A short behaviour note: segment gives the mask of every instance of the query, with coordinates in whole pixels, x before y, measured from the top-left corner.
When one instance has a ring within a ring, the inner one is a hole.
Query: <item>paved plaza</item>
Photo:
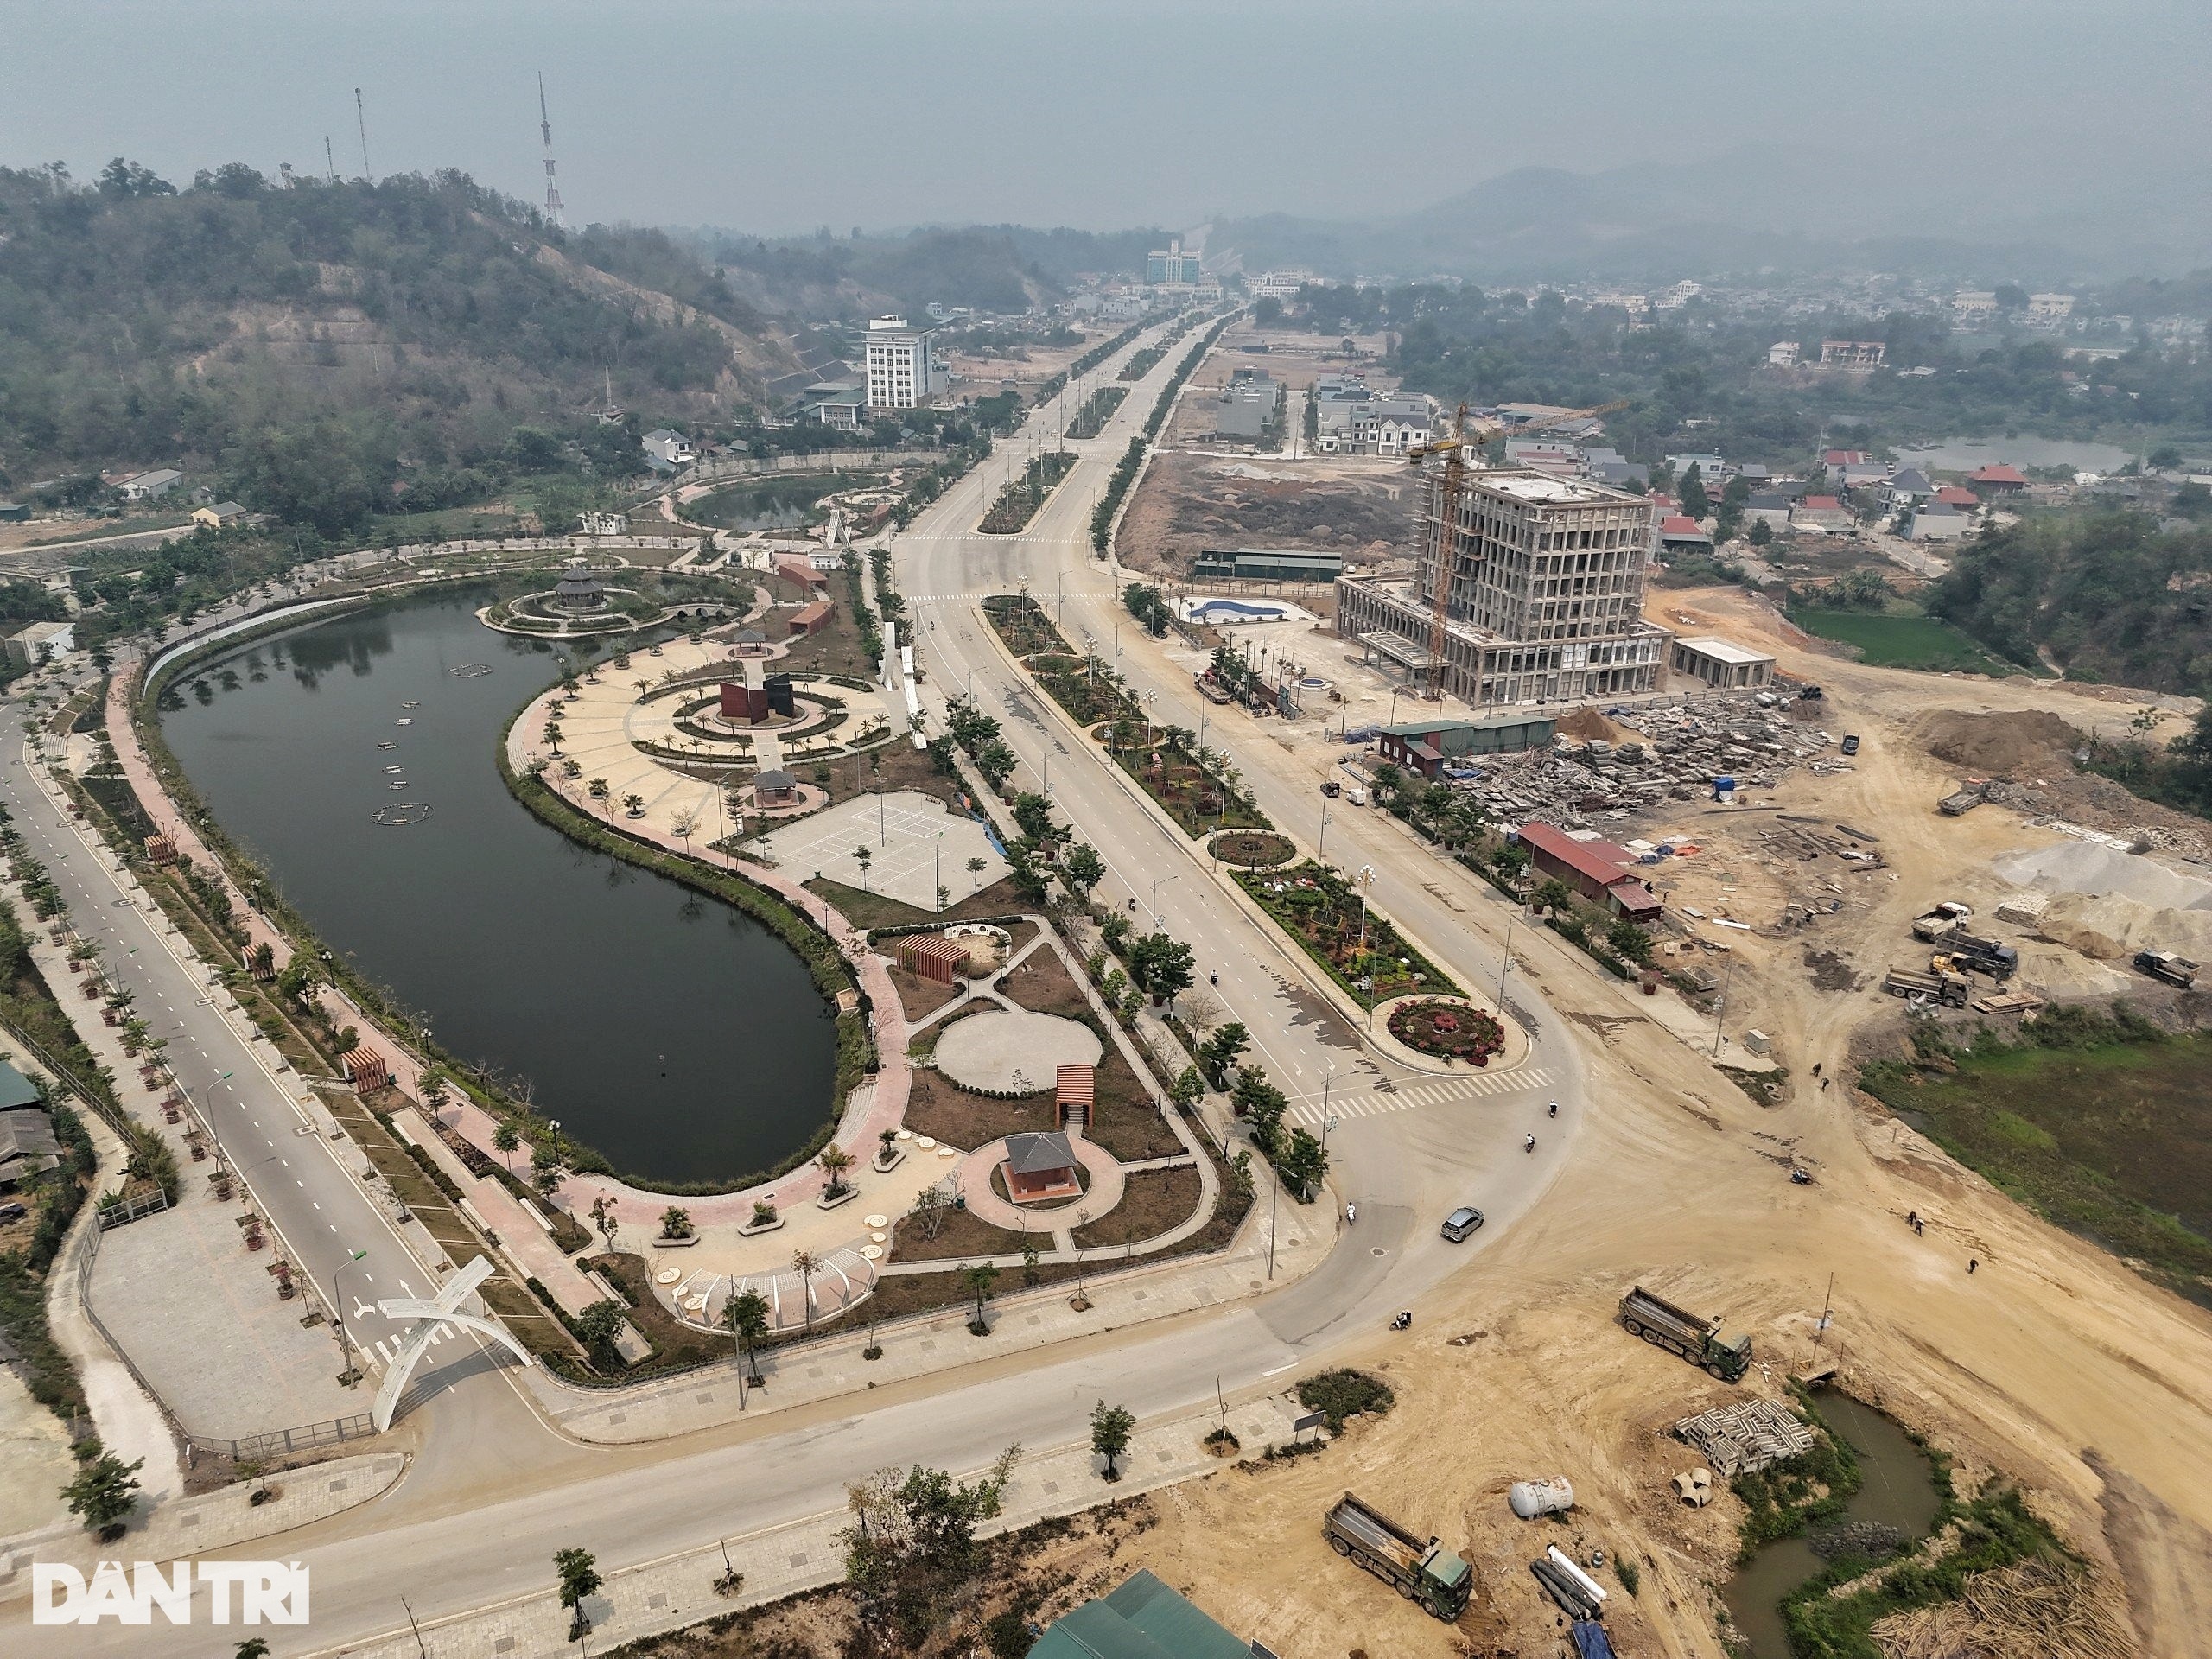
[[[1099,1037],[1079,1021],[1017,1008],[995,1008],[960,1020],[945,1028],[934,1050],[938,1070],[958,1084],[993,1093],[1033,1092],[1053,1088],[1058,1066],[1071,1065],[1097,1065],[1103,1053]]]
[[[989,886],[1009,873],[1007,862],[992,846],[982,825],[925,794],[902,791],[860,797],[779,830],[765,838],[779,867],[805,878],[817,874],[851,887],[884,894],[925,911],[935,911],[937,886],[949,888],[955,902],[976,887]],[[971,880],[966,864],[972,856],[984,859],[986,867]],[[855,851],[864,845],[870,856],[864,873]]]

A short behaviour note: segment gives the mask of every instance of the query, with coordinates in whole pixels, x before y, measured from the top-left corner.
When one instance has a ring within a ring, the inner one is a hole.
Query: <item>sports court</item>
[[[861,796],[782,828],[765,836],[779,867],[806,879],[817,875],[880,893],[928,912],[937,908],[935,887],[948,888],[950,904],[967,898],[974,887],[987,887],[1007,874],[1009,867],[990,844],[982,825],[925,794],[899,791]],[[972,877],[966,866],[972,856],[983,858],[986,867]],[[863,846],[869,854],[865,873],[855,852]]]

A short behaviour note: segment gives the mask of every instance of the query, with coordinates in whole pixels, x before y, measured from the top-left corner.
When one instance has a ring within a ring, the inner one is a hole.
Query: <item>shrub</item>
[[[1297,1388],[1298,1398],[1308,1411],[1322,1411],[1332,1434],[1341,1433],[1348,1419],[1358,1414],[1382,1415],[1395,1405],[1395,1394],[1382,1380],[1356,1370],[1337,1369],[1301,1380]]]

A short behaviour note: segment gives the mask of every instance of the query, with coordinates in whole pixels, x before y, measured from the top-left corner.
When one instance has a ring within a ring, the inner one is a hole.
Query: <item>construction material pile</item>
[[[1474,790],[1495,817],[1505,823],[1538,817],[1571,828],[1585,827],[1592,817],[1613,821],[1669,803],[1712,798],[1716,779],[1730,779],[1738,788],[1770,788],[1783,773],[1833,747],[1831,736],[1792,721],[1790,699],[1763,691],[1608,709],[1611,725],[1636,735],[1623,740],[1560,738],[1552,748],[1522,756],[1483,757]]]
[[[1726,1479],[1743,1472],[1759,1471],[1813,1449],[1814,1433],[1785,1407],[1775,1402],[1759,1399],[1732,1403],[1681,1421],[1675,1425],[1674,1434],[1702,1453],[1708,1465]]]

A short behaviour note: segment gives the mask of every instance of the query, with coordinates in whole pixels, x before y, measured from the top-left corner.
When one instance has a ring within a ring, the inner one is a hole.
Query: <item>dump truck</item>
[[[1854,734],[1845,735],[1841,741],[1840,751],[1845,756],[1854,756],[1859,753],[1861,743],[1860,735]]]
[[[1424,1541],[1348,1491],[1325,1516],[1324,1531],[1330,1545],[1339,1555],[1351,1559],[1395,1588],[1402,1598],[1419,1602],[1431,1615],[1448,1623],[1456,1619],[1469,1601],[1473,1579],[1471,1567],[1464,1559],[1443,1549],[1434,1536]]]
[[[1955,929],[1943,937],[1942,944],[1949,957],[1949,967],[1955,971],[1980,971],[2000,981],[2010,977],[2018,969],[2018,952],[2015,947]]]
[[[1916,938],[1931,942],[1956,930],[1972,915],[1971,906],[1955,901],[1944,901],[1912,920],[1911,931]]]
[[[1967,1005],[1973,987],[1966,975],[1952,972],[1923,972],[1908,969],[1891,969],[1885,979],[1883,988],[1891,995],[1901,997],[1926,996],[1946,1006],[1964,1007]]]
[[[2146,951],[2137,952],[2133,958],[2133,965],[2137,969],[2161,981],[2185,988],[2192,988],[2199,966],[2197,963],[2171,952]]]
[[[1625,1329],[1646,1341],[1669,1349],[1719,1379],[1732,1382],[1741,1379],[1751,1358],[1751,1342],[1749,1336],[1723,1337],[1720,1320],[1703,1319],[1637,1286],[1621,1299],[1618,1318]]]

